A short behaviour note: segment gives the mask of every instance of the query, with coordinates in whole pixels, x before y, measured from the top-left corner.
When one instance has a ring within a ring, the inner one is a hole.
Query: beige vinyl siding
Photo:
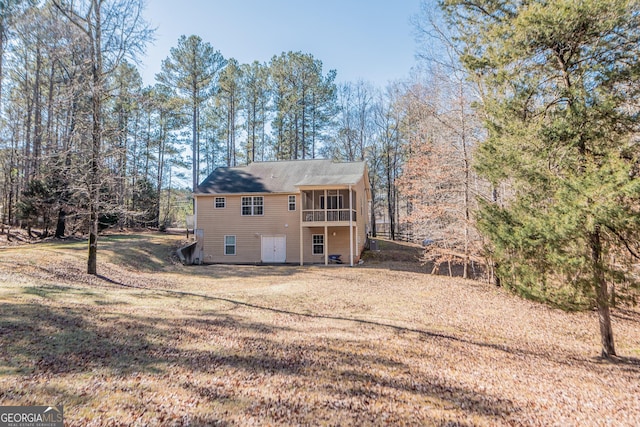
[[[349,263],[349,227],[329,227],[328,234],[329,234],[328,251],[328,255],[335,254],[340,254],[341,258],[344,263]],[[333,232],[337,233],[333,236]]]
[[[328,237],[325,241],[325,250],[327,255],[340,254],[343,263],[349,264],[349,227],[328,227]],[[310,227],[305,229],[305,236],[304,259],[305,264],[314,263],[324,263],[325,259],[324,255],[313,254],[313,249],[312,236],[317,234],[324,235],[324,227]],[[359,253],[356,249],[355,240],[355,233],[354,236],[354,263],[359,259]]]
[[[256,216],[242,216],[241,211],[241,203],[242,195],[225,195],[226,201],[226,208],[214,208],[215,196],[197,195],[197,227],[203,230],[204,238],[203,249],[204,253],[203,262],[208,263],[261,263],[261,236],[286,236],[286,262],[299,262],[299,211],[288,211],[289,194],[264,194],[264,214]],[[224,235],[236,235],[236,256],[224,256]]]
[[[303,229],[304,235],[304,264],[312,264],[323,263],[325,262],[325,258],[324,254],[313,254],[312,247],[312,236],[318,234],[324,235],[324,227],[306,227]],[[326,239],[324,243],[325,247],[325,251],[327,251],[327,243]]]
[[[262,196],[264,201],[264,214],[255,216],[243,216],[241,202],[243,195],[216,194],[208,195],[197,195],[197,228],[203,229],[203,263],[261,263],[262,236],[286,236],[286,263],[300,263],[300,212],[302,205],[300,194],[296,194],[296,211],[289,211],[289,194],[252,194],[249,196]],[[357,213],[353,229],[353,246],[354,264],[358,261],[366,242],[367,225],[369,216],[365,176],[351,188],[355,193],[354,208]],[[349,225],[328,227],[325,243],[326,254],[341,254],[344,263],[349,264]],[[325,235],[324,225],[315,227],[302,227],[303,239],[303,255],[305,264],[325,263],[325,255],[313,255],[312,235],[317,234]],[[232,256],[224,256],[224,235],[236,235],[236,254]],[[343,188],[339,193],[344,195],[343,208],[349,209],[348,189]],[[215,198],[225,198],[225,208],[215,208]]]
[[[355,187],[357,194],[356,204],[355,209],[357,209],[357,236],[354,232],[354,244],[356,247],[355,253],[358,259],[366,244],[367,232],[367,226],[369,218],[369,203],[367,199],[367,193],[365,187],[365,178],[364,175]]]

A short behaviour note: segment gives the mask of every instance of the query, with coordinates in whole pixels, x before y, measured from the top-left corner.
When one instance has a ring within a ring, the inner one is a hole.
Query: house
[[[246,166],[218,168],[199,185],[195,194],[195,220],[196,236],[201,244],[197,258],[200,263],[292,263],[307,264],[341,262],[350,265],[357,263],[364,248],[369,225],[370,186],[365,162],[338,163],[327,160],[294,160],[296,161],[255,162]]]

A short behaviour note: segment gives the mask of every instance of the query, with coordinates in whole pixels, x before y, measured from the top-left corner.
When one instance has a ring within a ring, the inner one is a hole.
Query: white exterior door
[[[284,263],[286,260],[286,236],[262,236],[262,246],[261,250],[262,256],[262,262],[267,263]]]

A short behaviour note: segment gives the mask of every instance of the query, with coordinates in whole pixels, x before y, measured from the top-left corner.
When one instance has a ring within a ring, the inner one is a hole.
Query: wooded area
[[[427,81],[423,75],[379,89],[363,81],[336,84],[337,70],[324,70],[322,61],[305,52],[283,52],[266,63],[241,64],[233,58],[226,58],[211,44],[195,35],[181,37],[166,58],[153,86],[144,86],[136,64],[143,59],[144,45],[153,39],[153,31],[143,17],[142,2],[135,0],[89,0],[70,4],[60,1],[13,0],[2,3],[1,32],[1,82],[0,183],[3,232],[9,227],[37,228],[40,236],[97,233],[99,227],[157,227],[184,226],[184,218],[190,209],[190,191],[216,167],[240,165],[255,161],[325,158],[347,161],[368,160],[374,202],[371,217],[373,236],[380,227],[394,238],[399,232],[418,241],[426,237],[444,239],[449,220],[471,223],[468,215],[437,219],[438,228],[412,219],[418,203],[400,190],[399,179],[405,164],[419,149],[418,128],[430,132],[448,131],[434,145],[456,146],[458,136],[437,123],[439,112],[449,106],[433,104],[421,118],[416,111],[423,101],[414,95],[434,92],[443,81]],[[467,182],[448,182],[443,191],[453,190],[453,201]],[[458,236],[454,244],[469,248],[468,239]],[[187,170],[191,170],[191,186],[185,186]],[[470,173],[468,150],[465,169]]]
[[[2,232],[11,240],[11,228],[21,227],[42,237],[78,234],[89,237],[88,273],[96,274],[97,239],[100,228],[183,226],[191,207],[191,190],[216,167],[241,165],[256,161],[326,158],[346,161],[367,160],[372,188],[371,232],[428,243],[428,261],[461,263],[466,278],[471,261],[483,260],[495,282],[528,297],[571,308],[598,307],[604,356],[615,355],[609,311],[611,304],[636,300],[640,228],[638,125],[640,6],[631,0],[560,1],[551,3],[442,0],[440,15],[427,0],[415,24],[419,38],[420,65],[407,80],[380,88],[363,81],[337,83],[338,70],[325,70],[321,60],[306,52],[276,52],[269,62],[238,63],[195,34],[178,38],[152,86],[144,86],[138,67],[154,31],[145,20],[142,0],[7,0],[0,3],[0,204]]]
[[[637,296],[640,226],[640,120],[638,98],[640,91],[640,5],[637,1],[601,0],[538,2],[509,2],[448,0],[443,3],[450,24],[456,31],[461,61],[482,95],[478,111],[484,116],[487,138],[478,147],[475,165],[478,172],[494,186],[496,198],[481,200],[477,214],[479,231],[487,238],[486,249],[494,263],[500,283],[530,297],[543,299],[565,292],[573,303],[582,300],[597,308],[603,357],[616,356],[609,308],[623,299],[634,301]]]

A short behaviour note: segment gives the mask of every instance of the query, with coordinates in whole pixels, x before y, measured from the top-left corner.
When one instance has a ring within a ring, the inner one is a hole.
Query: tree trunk
[[[235,133],[236,121],[235,92],[231,92],[230,103],[230,113],[229,122],[231,146],[233,161],[232,163],[234,167],[237,166],[236,147],[236,137]]]
[[[2,83],[3,69],[4,47],[5,31],[4,20],[0,16],[0,111],[2,111]]]
[[[47,112],[46,133],[47,135],[45,151],[45,156],[48,158],[54,150],[53,143],[53,124],[54,108],[53,101],[54,103],[55,75],[55,61],[52,61],[50,66],[49,81],[48,91],[47,108]]]
[[[66,225],[66,211],[62,208],[61,208],[58,213],[57,226],[56,224],[55,238],[60,238],[64,237]]]
[[[596,299],[602,347],[602,357],[609,358],[616,355],[611,322],[609,293],[602,262],[602,247],[600,235],[600,226],[597,224],[595,230],[589,235],[591,254],[591,260],[594,278],[594,285],[596,293]]]
[[[458,86],[459,92],[460,114],[462,124],[461,129],[461,140],[463,153],[464,173],[464,256],[465,254],[463,276],[464,280],[468,278],[468,268],[470,261],[470,227],[471,215],[470,211],[471,187],[471,174],[470,176],[471,163],[470,154],[468,148],[467,132],[466,130],[467,122],[466,118],[464,93],[462,84]]]
[[[125,187],[126,187],[127,163],[126,165],[127,153],[128,123],[128,116],[125,112],[124,101],[120,101],[120,105],[118,109],[118,142],[116,190],[117,209],[119,212],[117,223],[119,229],[123,230],[127,221]],[[124,83],[120,79],[119,86],[119,96],[124,98]]]
[[[89,247],[87,265],[87,274],[97,275],[97,255],[98,237],[99,217],[98,210],[99,206],[100,166],[99,168],[101,146],[102,128],[102,98],[103,94],[102,81],[102,69],[101,14],[101,5],[98,1],[94,0],[94,6],[95,22],[87,26],[94,26],[93,33],[91,30],[87,33],[91,36],[92,56],[92,80],[93,85],[92,102],[92,116],[93,121],[92,134],[92,142],[91,165],[90,169],[91,175],[89,182],[90,187],[89,192],[90,225],[89,236]]]
[[[16,185],[16,178],[14,173],[9,173],[9,186],[8,203],[6,221],[9,228],[13,225],[14,217],[13,213],[15,197]],[[17,147],[14,139],[12,136],[12,148],[10,152],[10,160],[9,165],[10,171],[15,168],[17,168]],[[10,235],[9,231],[7,231],[8,240]]]
[[[193,163],[192,172],[192,189],[195,193],[198,184],[199,154],[198,146],[197,125],[197,116],[198,112],[197,103],[197,99],[194,91],[192,102],[193,102],[192,107],[192,159]]]
[[[391,161],[389,150],[387,148],[386,159],[386,166],[387,190],[387,211],[389,218],[389,235],[391,240],[394,241],[396,240],[395,231],[395,207],[393,203],[393,195]]]
[[[38,39],[36,46],[36,66],[34,79],[33,97],[34,113],[33,156],[31,170],[32,175],[34,178],[38,178],[40,174],[40,160],[42,148],[42,119],[41,92],[40,87],[41,83],[42,65],[42,60],[39,42]]]
[[[156,227],[164,228],[164,223],[160,220],[161,210],[161,193],[164,176],[165,160],[165,147],[166,143],[165,138],[163,111],[160,114],[159,138],[158,149],[158,160],[157,177],[156,186],[157,190],[156,197],[156,202],[154,219]]]
[[[306,106],[305,102],[306,96],[306,92],[303,88],[302,97],[302,103],[301,107],[302,111],[301,110],[302,115],[301,130],[302,160],[306,159],[306,134],[305,136],[306,130]]]
[[[375,181],[372,181],[371,186],[371,200],[372,200],[370,208],[371,208],[370,214],[371,228],[371,236],[373,237],[377,237],[377,226],[375,212],[375,206],[376,194],[374,188],[375,190]]]
[[[26,118],[24,124],[24,151],[22,163],[23,163],[23,175],[18,179],[19,184],[18,185],[20,189],[26,189],[31,179],[32,153],[32,131],[31,133],[33,117],[33,99],[28,95],[31,91],[29,73],[29,68],[25,59],[25,67],[24,90],[25,94],[27,111],[26,112]]]
[[[91,203],[90,210],[90,219],[89,242],[88,252],[87,269],[87,274],[96,275],[97,273],[97,252],[98,230],[98,216],[96,207],[95,203]]]
[[[166,209],[163,221],[162,222],[162,227],[166,228],[169,224],[168,225],[169,220],[169,216],[171,208],[171,200],[172,170],[170,165],[168,170],[169,178],[168,176],[167,197],[167,202]]]

